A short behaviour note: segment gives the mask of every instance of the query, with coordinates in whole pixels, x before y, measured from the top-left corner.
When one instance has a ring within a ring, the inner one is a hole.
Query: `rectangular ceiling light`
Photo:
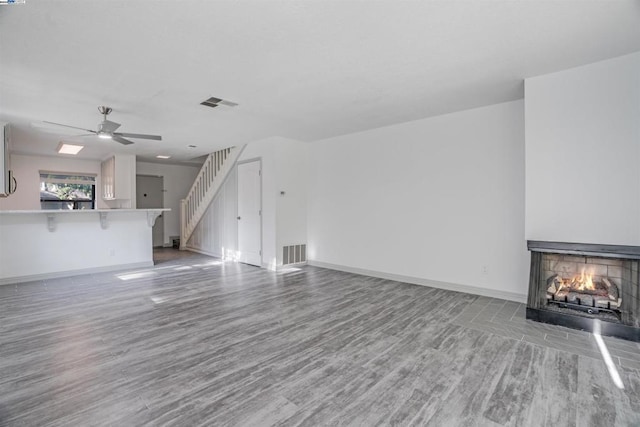
[[[172,156],[162,155],[157,155],[156,157],[159,159],[168,159]]]
[[[57,152],[60,154],[66,154],[75,155],[79,153],[84,147],[85,146],[79,145],[68,144],[66,143],[60,142],[59,147],[58,145]]]

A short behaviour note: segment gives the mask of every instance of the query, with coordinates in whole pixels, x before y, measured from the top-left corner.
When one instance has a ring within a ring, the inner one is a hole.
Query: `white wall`
[[[163,164],[144,162],[136,162],[137,175],[150,175],[163,177],[163,207],[172,210],[163,214],[164,222],[164,245],[172,245],[170,237],[175,236],[180,236],[180,200],[186,197],[190,188],[194,181],[200,168],[195,166]]]
[[[350,268],[411,278],[417,283],[437,281],[444,285],[462,285],[462,289],[524,301],[528,285],[529,257],[524,236],[524,101],[515,101],[411,122],[329,139],[311,144],[308,218],[309,256],[316,264]]]
[[[282,266],[282,250],[283,246],[302,244],[307,244],[307,202],[310,144],[289,140],[283,140],[278,142],[275,148],[276,180],[276,260],[278,266]]]
[[[525,80],[526,140],[526,238],[532,240],[628,245],[640,245],[640,53],[617,58]]]
[[[97,208],[109,208],[99,196],[100,180],[100,161],[84,160],[58,156],[54,157],[23,155],[11,154],[11,168],[17,181],[17,191],[13,194],[6,198],[0,198],[0,210],[40,210],[40,170],[70,173],[84,173],[97,175],[96,190],[98,194],[96,196]]]

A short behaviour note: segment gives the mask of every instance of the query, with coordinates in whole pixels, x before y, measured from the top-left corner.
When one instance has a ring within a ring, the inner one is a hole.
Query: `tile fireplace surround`
[[[628,246],[532,241],[528,241],[528,248],[531,252],[531,265],[526,317],[532,320],[569,327],[640,342],[640,246]]]

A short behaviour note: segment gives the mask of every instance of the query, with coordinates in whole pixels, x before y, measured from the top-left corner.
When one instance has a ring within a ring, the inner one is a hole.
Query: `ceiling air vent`
[[[229,101],[214,97],[211,97],[199,104],[213,108],[220,106],[233,107],[239,106],[237,105],[239,104]]]

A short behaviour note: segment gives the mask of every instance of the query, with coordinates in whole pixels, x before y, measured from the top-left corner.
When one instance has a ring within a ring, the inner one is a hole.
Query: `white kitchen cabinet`
[[[135,194],[136,164],[134,155],[122,155],[116,154],[103,161],[101,165],[101,196],[104,201],[121,201],[120,205],[112,207],[124,207],[131,208],[135,207]]]
[[[9,165],[9,124],[0,123],[0,197],[6,197],[16,191],[16,182]]]

